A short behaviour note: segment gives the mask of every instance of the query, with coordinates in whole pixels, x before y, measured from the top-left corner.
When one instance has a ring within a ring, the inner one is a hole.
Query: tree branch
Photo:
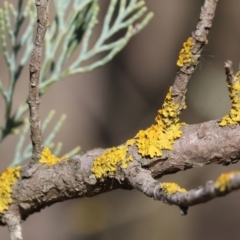
[[[12,214],[14,213],[8,213],[6,214],[5,215],[5,220],[7,224],[9,231],[10,235],[10,239],[13,240],[22,240],[22,234],[21,221],[20,217],[17,215]]]
[[[202,203],[227,194],[232,191],[240,188],[240,172],[233,172],[221,175],[215,182],[208,182],[205,186],[188,191],[173,183],[162,183],[155,179],[167,174],[215,163],[226,165],[240,161],[240,117],[239,110],[240,74],[233,75],[232,62],[226,61],[225,67],[232,106],[230,113],[221,119],[193,125],[187,125],[179,122],[179,114],[185,107],[185,95],[188,82],[198,63],[202,49],[207,40],[207,35],[211,26],[216,8],[217,0],[205,0],[197,27],[192,36],[183,46],[177,63],[180,69],[177,75],[172,89],[168,94],[161,110],[156,118],[156,123],[146,130],[140,132],[132,139],[117,147],[109,149],[97,149],[91,150],[84,154],[60,161],[53,165],[45,159],[46,164],[36,163],[37,169],[30,175],[25,174],[32,165],[23,166],[20,174],[17,170],[12,170],[14,176],[8,181],[4,180],[11,188],[11,200],[7,199],[8,205],[1,206],[3,210],[0,214],[0,224],[9,226],[13,236],[20,232],[20,219],[24,220],[30,215],[57,202],[64,201],[68,199],[84,197],[91,197],[97,194],[120,188],[125,189],[137,189],[148,196],[161,201],[179,206],[183,214],[187,214],[187,207]],[[21,235],[12,239],[21,239]],[[39,68],[33,70],[39,72]]]
[[[219,127],[217,120],[204,123],[184,127],[182,137],[176,141],[173,147],[173,151],[166,151],[161,158],[155,158],[150,164],[146,164],[146,160],[141,157],[135,146],[129,148],[129,152],[134,158],[127,168],[125,169],[119,167],[114,175],[98,178],[93,174],[92,169],[95,159],[104,153],[105,149],[96,149],[89,151],[83,155],[78,155],[70,159],[62,161],[52,166],[45,164],[39,164],[37,169],[30,178],[26,178],[20,177],[12,189],[12,196],[13,202],[8,210],[0,216],[0,224],[5,226],[4,215],[14,210],[14,214],[19,213],[22,220],[24,220],[30,215],[52,204],[74,198],[89,197],[119,188],[126,189],[138,189],[149,197],[179,206],[183,209],[193,205],[205,202],[217,197],[222,196],[240,187],[240,177],[239,173],[229,175],[221,185],[217,184],[219,181],[208,183],[203,187],[185,192],[179,191],[180,187],[171,192],[172,185],[170,185],[170,190],[154,178],[182,170],[183,170],[215,163],[226,165],[239,161],[240,144],[240,125],[234,129],[227,127],[225,128]],[[22,170],[23,173],[30,166],[26,166]]]
[[[179,60],[178,58],[177,64],[180,68],[177,74],[173,85],[172,92],[172,96],[174,97],[174,101],[180,106],[179,111],[183,110],[185,107],[185,96],[187,89],[187,85],[192,75],[196,69],[197,65],[200,60],[202,50],[207,43],[207,36],[209,32],[212,25],[213,18],[214,18],[218,0],[205,0],[203,6],[201,10],[199,21],[194,32],[192,33],[192,37],[188,38],[187,42],[185,42],[183,47],[179,55]]]
[[[43,148],[43,144],[41,128],[41,124],[39,112],[40,99],[39,96],[39,83],[41,64],[41,59],[44,42],[45,35],[48,25],[49,27],[47,8],[49,0],[36,0],[35,2],[37,10],[37,27],[36,38],[34,43],[34,47],[31,55],[30,64],[30,73],[29,94],[29,98],[28,100],[30,116],[29,118],[32,144],[33,148],[32,149],[32,163],[36,162],[40,159]]]
[[[177,184],[173,183],[162,183],[153,179],[148,171],[142,169],[138,170],[136,176],[132,179],[132,172],[129,176],[134,184],[134,187],[147,195],[155,200],[163,201],[165,203],[176,205],[180,207],[182,215],[186,215],[187,213],[188,207],[198,204],[207,202],[215,198],[219,197],[224,196],[232,191],[240,188],[240,172],[231,172],[227,174],[223,174],[215,181],[208,181],[205,186],[201,186],[195,189],[188,191],[186,189],[180,188]]]

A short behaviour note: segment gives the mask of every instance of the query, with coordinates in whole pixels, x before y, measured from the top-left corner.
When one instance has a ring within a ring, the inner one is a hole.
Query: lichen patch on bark
[[[18,166],[11,168],[7,168],[0,176],[0,213],[4,212],[3,211],[8,209],[9,204],[11,204],[13,200],[12,200],[11,196],[12,190],[12,186],[13,186],[20,176],[20,171],[21,167],[19,166]]]

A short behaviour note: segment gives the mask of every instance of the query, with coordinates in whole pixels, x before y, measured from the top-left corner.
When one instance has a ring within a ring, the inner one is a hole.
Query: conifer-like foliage
[[[44,54],[41,65],[41,72],[39,80],[39,91],[41,96],[56,82],[67,77],[75,74],[89,72],[106,64],[113,59],[115,55],[123,49],[133,36],[134,36],[144,28],[153,16],[153,14],[148,12],[144,1],[134,0],[129,1],[123,0],[109,0],[107,13],[102,23],[99,18],[99,13],[101,10],[102,0],[52,0],[50,6],[49,21],[44,43]],[[17,82],[21,79],[22,70],[27,67],[32,52],[37,14],[34,0],[20,0],[16,1],[5,1],[0,11],[0,42],[3,56],[9,71],[9,87],[4,87],[0,77],[0,93],[5,102],[5,113],[4,122],[0,126],[0,142],[4,140],[9,134],[17,133],[20,126],[25,125],[20,135],[18,143],[15,150],[15,156],[10,166],[21,164],[24,160],[31,158],[31,144],[23,149],[29,127],[28,120],[25,119],[28,108],[26,103],[20,103],[15,112],[12,111],[13,99]],[[63,114],[61,118],[56,122],[55,126],[50,133],[44,140],[44,146],[51,148],[55,155],[59,155],[62,147],[61,143],[54,144],[53,140],[67,117]],[[42,124],[42,132],[44,132],[51,121],[55,111],[51,111]],[[95,29],[99,24],[102,24],[101,33],[93,43],[92,36]],[[80,147],[77,147],[68,153],[63,154],[67,157],[73,156],[80,151]],[[20,50],[24,52],[19,61],[18,58]],[[115,36],[118,32],[122,33],[116,38]],[[73,60],[72,56],[77,53],[77,56]],[[55,11],[55,15],[51,14]]]

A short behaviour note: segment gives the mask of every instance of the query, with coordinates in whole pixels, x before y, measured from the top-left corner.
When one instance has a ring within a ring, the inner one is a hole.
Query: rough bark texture
[[[238,162],[240,158],[240,128],[238,125],[233,127],[219,127],[219,120],[215,120],[199,124],[186,126],[183,127],[183,134],[181,139],[177,140],[173,148],[173,151],[166,153],[165,158],[163,156],[163,160],[154,161],[149,168],[151,170],[153,177],[160,177],[169,173],[173,173],[179,171],[195,167],[202,167],[202,166],[214,163],[220,164],[227,165]]]
[[[30,71],[29,96],[28,100],[30,117],[29,116],[31,134],[32,146],[33,146],[32,153],[32,163],[37,161],[40,159],[43,148],[43,142],[42,138],[41,125],[39,111],[40,100],[39,93],[39,81],[41,65],[41,59],[44,42],[45,35],[48,25],[49,25],[48,20],[47,12],[48,0],[36,0],[37,14],[37,27],[36,38],[34,42],[34,48],[31,56],[29,69]]]
[[[192,57],[191,55],[192,60],[191,64],[184,64],[177,73],[173,86],[173,96],[175,96],[175,102],[180,105],[180,109],[181,111],[184,107],[185,103],[185,96],[187,89],[187,85],[191,77],[195,70],[200,59],[201,53],[203,49],[203,48],[207,42],[207,36],[210,30],[216,9],[217,3],[219,1],[205,1],[200,14],[199,21],[196,27],[195,31],[193,31],[192,36],[194,43],[192,47]]]
[[[130,147],[130,152],[134,158],[127,169],[119,169],[114,176],[97,179],[94,175],[91,170],[95,158],[99,157],[104,151],[104,149],[95,149],[88,152],[83,155],[78,155],[72,158],[51,166],[44,164],[39,164],[37,169],[30,178],[20,178],[14,186],[12,197],[14,201],[8,212],[14,212],[19,215],[23,221],[30,215],[52,204],[70,199],[84,197],[89,197],[119,188],[126,189],[131,189],[135,188],[141,191],[145,194],[158,200],[162,200],[180,206],[190,206],[210,200],[215,197],[226,195],[214,189],[214,183],[208,183],[205,187],[190,191],[186,193],[179,193],[172,196],[165,195],[160,197],[155,188],[161,185],[160,181],[155,180],[157,177],[183,170],[215,163],[226,165],[239,161],[240,141],[240,127],[237,126],[233,129],[228,127],[224,128],[219,127],[217,121],[211,121],[205,123],[183,127],[183,136],[174,144],[173,151],[166,151],[161,158],[151,159],[147,165],[147,158],[143,161],[142,157],[138,153],[136,147]],[[231,182],[233,190],[240,187],[240,177],[238,174]],[[0,224],[5,225],[6,221],[3,213],[0,219]],[[22,169],[22,172],[27,171],[28,165]],[[175,201],[176,197],[178,202]]]

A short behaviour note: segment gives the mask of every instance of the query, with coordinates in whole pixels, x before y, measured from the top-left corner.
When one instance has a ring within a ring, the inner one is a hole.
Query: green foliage
[[[24,125],[19,137],[19,140],[16,146],[14,159],[10,166],[11,167],[21,164],[24,161],[31,158],[32,152],[32,146],[30,142],[24,149],[24,143],[26,142],[26,138],[28,137],[27,133],[29,132],[29,123],[28,119],[24,119]],[[55,156],[59,156],[61,152],[62,147],[62,143],[60,141],[56,144],[54,143],[54,139],[61,128],[63,124],[66,119],[66,115],[63,114],[57,122],[56,122],[54,127],[48,136],[47,135],[44,141],[44,146],[48,146],[48,148],[52,150]],[[52,110],[45,119],[42,124],[42,133],[46,132],[47,127],[51,122],[55,114],[55,110]],[[72,150],[64,155],[66,158],[71,157],[75,155],[81,150],[80,146],[76,147]]]
[[[28,0],[24,8],[23,7],[23,0],[19,0],[16,8],[11,4],[5,1],[3,7],[0,11],[0,44],[4,58],[8,68],[9,74],[8,88],[4,88],[2,84],[0,78],[0,92],[4,99],[5,103],[5,117],[3,125],[0,130],[0,141],[4,139],[7,135],[13,132],[16,127],[20,126],[23,122],[23,116],[27,109],[27,105],[19,106],[18,110],[13,116],[11,112],[12,109],[13,97],[16,84],[19,79],[23,69],[29,59],[31,53],[32,47],[34,29],[34,25],[36,20],[36,13],[33,5],[32,0]],[[20,39],[19,35],[20,31],[23,27],[23,23],[28,20],[28,25],[24,30]],[[24,49],[24,53],[20,61],[17,63],[17,59],[20,49]],[[13,22],[13,26],[11,26],[11,22]]]
[[[144,28],[154,14],[147,13],[147,9],[143,0],[108,0],[109,7],[104,18],[100,35],[95,41],[92,35],[99,21],[99,13],[102,1],[98,0],[52,0],[55,8],[56,14],[46,34],[45,41],[44,58],[42,63],[39,89],[42,96],[54,82],[72,75],[91,71],[106,64],[113,59],[116,54],[124,48],[131,38]],[[18,0],[16,9],[11,3],[4,2],[3,7],[0,11],[0,44],[5,61],[9,71],[9,83],[7,88],[4,87],[0,78],[0,94],[3,98],[5,102],[5,113],[4,122],[0,128],[0,142],[8,135],[15,132],[18,127],[24,124],[18,143],[14,160],[12,165],[18,164],[31,156],[31,149],[30,145],[23,150],[23,144],[26,138],[28,126],[25,120],[25,115],[28,109],[26,103],[21,103],[17,108],[16,112],[12,113],[12,107],[13,99],[16,83],[20,79],[22,71],[29,59],[33,48],[33,37],[35,32],[36,12],[34,4],[35,0]],[[64,119],[58,121],[55,127],[46,139],[44,144],[50,146]],[[51,113],[43,123],[43,131],[51,117]],[[61,149],[61,142],[56,145],[55,153],[59,153]],[[18,62],[17,58],[20,50],[23,50],[23,55]],[[73,60],[73,53],[78,56]],[[69,156],[76,153],[75,149],[73,151]],[[115,37],[118,32],[120,37]],[[27,27],[24,27],[24,23],[27,23]]]

